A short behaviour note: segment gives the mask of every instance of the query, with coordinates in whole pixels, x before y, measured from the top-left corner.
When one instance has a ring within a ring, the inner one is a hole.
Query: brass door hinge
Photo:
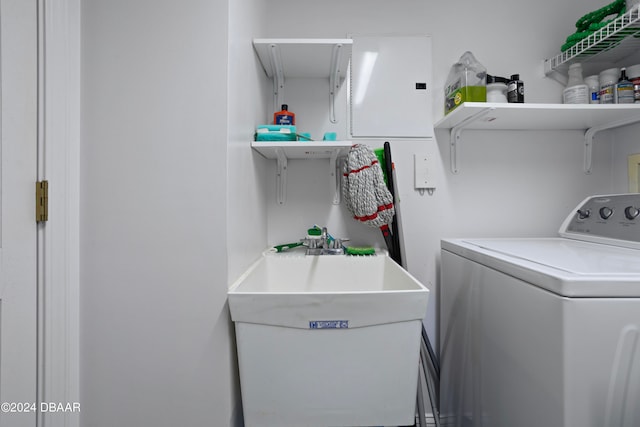
[[[44,222],[48,221],[48,181],[44,180],[36,182],[36,222]]]

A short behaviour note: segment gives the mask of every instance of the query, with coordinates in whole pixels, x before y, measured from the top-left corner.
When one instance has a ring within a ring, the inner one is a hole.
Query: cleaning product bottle
[[[589,104],[599,104],[599,79],[597,75],[592,75],[584,78],[584,82],[589,87],[590,95],[590,99]]]
[[[582,67],[580,63],[575,63],[570,65],[568,75],[569,76],[567,86],[563,91],[563,104],[589,104],[590,87],[584,82],[582,75]]]
[[[520,74],[513,74],[510,78],[508,85],[507,98],[509,103],[524,103],[524,84],[522,80],[520,80]]]
[[[626,68],[621,68],[621,74],[619,79],[616,85],[617,103],[622,104],[633,104],[635,101],[634,90],[634,86],[632,82],[628,79],[626,72]]]
[[[616,103],[616,94],[615,87],[619,74],[619,68],[611,68],[603,71],[599,74],[599,79],[600,85],[599,96],[600,104],[612,104]]]
[[[281,111],[274,113],[274,125],[295,125],[295,114],[289,111],[288,110],[288,105],[284,103],[281,107]]]
[[[640,64],[636,64],[627,68],[627,73],[629,80],[633,83],[634,87],[634,95],[636,104],[640,103]]]
[[[486,102],[486,81],[487,71],[485,67],[474,57],[472,53],[467,51],[461,56],[459,61],[452,66],[446,81],[444,94],[445,98],[444,106],[445,114],[447,114],[464,102]]]

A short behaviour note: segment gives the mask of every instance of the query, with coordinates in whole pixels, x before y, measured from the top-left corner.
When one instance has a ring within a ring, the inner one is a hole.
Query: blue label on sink
[[[349,327],[347,320],[324,320],[322,321],[309,321],[309,329],[345,329]]]

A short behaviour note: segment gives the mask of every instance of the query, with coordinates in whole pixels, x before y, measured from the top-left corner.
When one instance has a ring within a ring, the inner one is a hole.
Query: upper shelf
[[[253,44],[267,76],[273,78],[274,96],[274,110],[283,104],[283,93],[286,78],[294,77],[315,78],[329,78],[330,119],[331,123],[338,123],[335,114],[335,103],[336,95],[346,76],[352,50],[353,39],[254,39]]]
[[[353,41],[352,39],[254,39],[253,44],[267,75],[271,78],[280,71],[284,78],[291,77],[329,78],[332,73],[337,73],[341,80],[345,79]],[[341,50],[340,61],[332,64],[334,50]]]
[[[636,37],[640,34],[640,6],[636,5],[623,15],[617,18],[601,29],[592,34],[564,52],[544,61],[546,75],[558,78],[562,80],[566,79],[566,75],[570,64],[578,61],[582,64],[584,76],[597,74],[604,69],[618,65],[622,61],[626,62],[621,66],[630,65],[640,61],[640,38]]]

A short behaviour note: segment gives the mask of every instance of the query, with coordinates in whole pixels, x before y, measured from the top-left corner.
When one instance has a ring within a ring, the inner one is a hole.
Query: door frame
[[[38,402],[81,403],[79,391],[80,377],[79,325],[80,227],[80,136],[81,126],[80,103],[81,11],[80,0],[59,0],[53,1],[37,0],[38,7],[38,180],[49,180],[49,221],[38,225]],[[79,413],[45,413],[38,414],[38,427],[79,427]]]

